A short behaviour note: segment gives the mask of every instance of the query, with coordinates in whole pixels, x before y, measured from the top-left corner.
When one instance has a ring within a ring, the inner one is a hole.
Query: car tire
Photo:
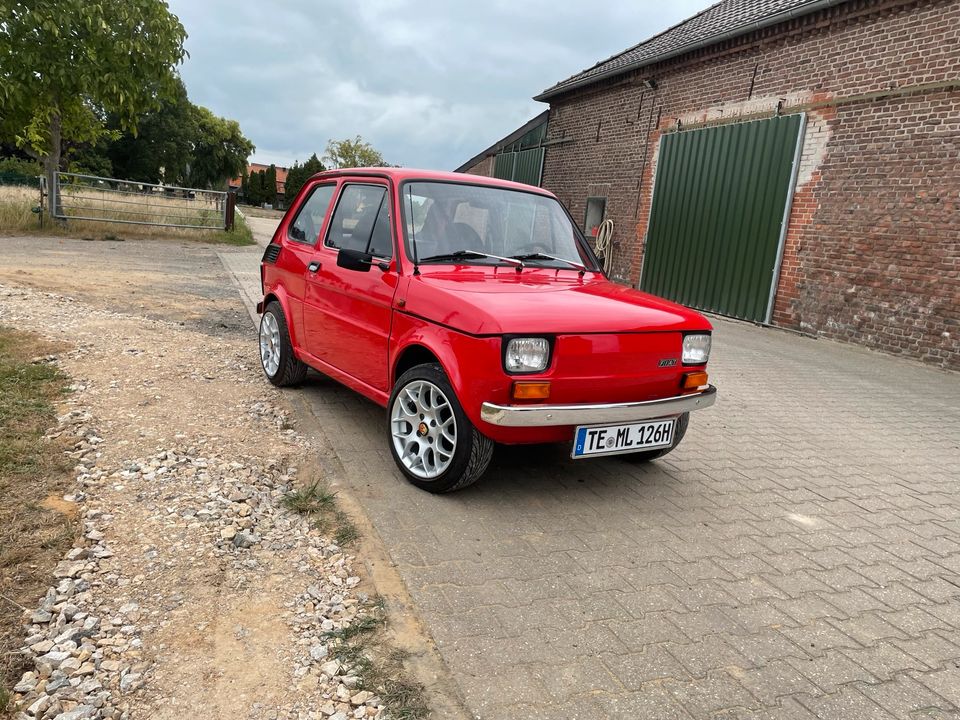
[[[439,364],[423,364],[406,371],[396,382],[387,406],[387,437],[392,456],[401,472],[416,487],[434,493],[446,493],[461,489],[477,481],[484,474],[492,458],[494,442],[479,432],[466,415],[445,373]]]
[[[685,413],[678,417],[672,444],[668,447],[657,449],[655,450],[624,454],[620,456],[623,460],[634,463],[645,463],[660,458],[673,451],[679,444],[685,435],[689,422],[689,413]]]
[[[296,385],[302,382],[309,367],[297,358],[294,353],[284,313],[281,304],[272,300],[266,307],[261,317],[259,332],[259,341],[261,365],[268,380],[275,386],[284,387]]]

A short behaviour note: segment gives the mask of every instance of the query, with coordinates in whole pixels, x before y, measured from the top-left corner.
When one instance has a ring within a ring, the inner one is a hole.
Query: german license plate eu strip
[[[651,421],[639,423],[599,426],[580,426],[576,428],[571,456],[575,459],[605,455],[620,454],[669,447],[673,440],[675,425],[675,418]]]

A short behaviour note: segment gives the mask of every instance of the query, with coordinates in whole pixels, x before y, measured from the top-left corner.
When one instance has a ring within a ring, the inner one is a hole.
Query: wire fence
[[[221,229],[232,226],[231,207],[227,192],[168,186],[73,173],[59,172],[55,174],[55,188],[50,199],[56,218],[181,228],[204,229]]]

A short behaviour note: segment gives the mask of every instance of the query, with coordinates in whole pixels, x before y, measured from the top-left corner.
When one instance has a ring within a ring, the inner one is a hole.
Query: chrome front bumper
[[[583,405],[521,405],[514,406],[498,405],[486,402],[481,406],[481,420],[499,426],[516,427],[565,426],[638,422],[650,419],[678,415],[712,406],[716,400],[717,387],[710,385],[706,389],[697,393],[650,401],[628,403]]]

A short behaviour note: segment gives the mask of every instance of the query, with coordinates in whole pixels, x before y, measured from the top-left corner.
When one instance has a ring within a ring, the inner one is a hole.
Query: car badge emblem
[[[658,367],[663,368],[668,367],[672,367],[677,365],[677,358],[667,358],[665,359],[661,359],[658,364]]]

